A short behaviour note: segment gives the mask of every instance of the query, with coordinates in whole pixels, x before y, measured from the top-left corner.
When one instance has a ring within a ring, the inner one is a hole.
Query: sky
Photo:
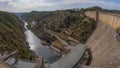
[[[46,11],[59,10],[64,9],[79,8],[85,8],[93,6],[99,6],[103,8],[110,9],[120,10],[120,0],[0,0],[0,11],[15,12],[24,12],[39,11]]]

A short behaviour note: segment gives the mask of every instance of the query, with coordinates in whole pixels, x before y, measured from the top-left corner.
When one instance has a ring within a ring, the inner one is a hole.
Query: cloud
[[[7,11],[5,10],[9,11],[28,11],[39,8],[40,7],[47,7],[55,5],[55,3],[51,3],[45,2],[42,0],[0,0],[0,10],[4,10]],[[7,3],[5,7],[4,2],[8,2]],[[11,10],[11,9],[12,9],[13,10]]]
[[[110,0],[111,1],[99,0],[62,0],[62,3],[66,4],[70,4],[81,3],[89,4],[98,5],[110,6],[119,7],[120,5]]]
[[[89,7],[86,5],[92,6],[96,6],[94,5],[99,6],[101,6],[106,8],[110,7],[108,8],[117,8],[115,9],[119,8],[120,10],[120,4],[118,3],[114,0],[0,0],[0,10],[4,11],[15,12],[24,12],[22,11],[27,12],[34,10],[50,10],[55,9],[66,8],[70,6],[70,7],[74,7],[76,3],[77,4],[81,4],[76,7],[78,7],[82,6],[83,3],[85,5],[83,6]]]

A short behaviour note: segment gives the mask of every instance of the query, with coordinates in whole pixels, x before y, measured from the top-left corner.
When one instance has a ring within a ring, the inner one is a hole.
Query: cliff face
[[[6,52],[10,53],[14,51],[18,51],[20,53],[18,55],[20,58],[29,59],[30,55],[29,47],[28,46],[26,42],[23,29],[22,24],[23,24],[19,19],[19,18],[12,14],[11,13],[3,12],[0,11],[0,49],[2,52]]]
[[[89,39],[88,39],[86,44],[90,47],[92,52],[93,58],[91,65],[92,66],[98,66],[104,68],[116,68],[120,65],[119,60],[120,62],[120,41],[116,40],[117,32],[116,34],[116,29],[119,25],[120,27],[120,19],[119,15],[107,13],[99,13],[99,22],[98,22],[96,30],[95,30]],[[87,12],[86,15],[92,18],[96,18],[96,14],[93,12]]]

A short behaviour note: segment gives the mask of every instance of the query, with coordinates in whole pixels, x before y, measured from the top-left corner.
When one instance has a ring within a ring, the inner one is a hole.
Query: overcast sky
[[[113,9],[120,10],[120,0],[0,0],[0,11],[16,12],[23,12],[38,11],[47,11],[56,10],[63,9],[78,8],[84,8],[94,6],[99,6],[103,8],[109,9]]]

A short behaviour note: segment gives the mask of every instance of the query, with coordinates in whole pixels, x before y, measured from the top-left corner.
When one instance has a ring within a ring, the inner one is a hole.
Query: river
[[[31,30],[27,28],[28,23],[24,21],[24,28],[26,29],[24,33],[25,33],[26,39],[26,40],[29,44],[31,50],[34,51],[37,56],[41,56],[49,63],[53,63],[59,59],[59,55],[49,48],[49,46],[43,46],[41,43],[41,39],[38,38]],[[28,62],[30,61],[19,60],[17,64],[14,65],[15,67],[20,68],[34,68],[35,64],[36,63]],[[6,62],[10,64],[15,61],[13,60],[15,59],[10,59],[9,62]]]
[[[35,52],[37,56],[41,56],[50,63],[51,63],[55,62],[58,58],[59,57],[57,53],[56,53],[52,50],[48,47],[50,46],[43,46],[41,43],[41,39],[38,38],[31,30],[27,28],[27,24],[28,26],[27,22],[25,22],[25,26],[24,26],[26,30],[25,33],[27,42],[28,42],[31,50]]]

